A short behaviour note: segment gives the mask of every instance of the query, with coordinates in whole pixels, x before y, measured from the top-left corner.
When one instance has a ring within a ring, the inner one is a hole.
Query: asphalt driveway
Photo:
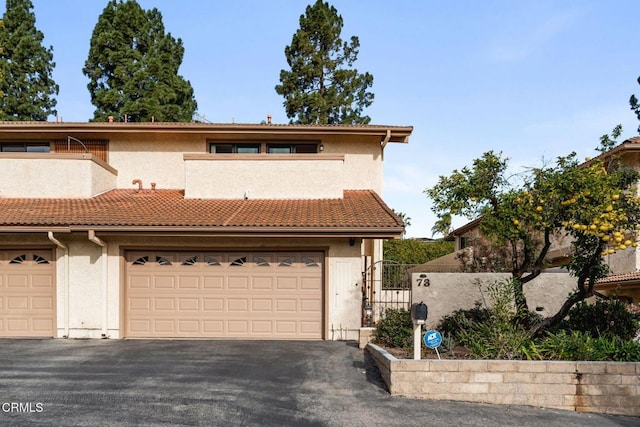
[[[639,426],[638,418],[586,414],[529,407],[499,406],[392,398],[386,391],[376,369],[352,343],[332,342],[132,340],[8,340],[0,340],[0,425],[114,426],[123,425],[288,426],[546,426]]]

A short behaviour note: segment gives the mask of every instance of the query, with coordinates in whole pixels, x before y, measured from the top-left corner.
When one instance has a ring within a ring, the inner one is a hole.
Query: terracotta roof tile
[[[344,197],[335,199],[241,200],[185,199],[183,190],[142,190],[117,189],[92,198],[62,199],[0,198],[0,228],[31,227],[107,228],[134,227],[176,227],[184,229],[203,228],[231,230],[244,228],[277,229],[325,229],[329,231],[340,229],[367,230],[376,230],[399,236],[402,232],[402,222],[373,191],[365,190],[344,191]]]
[[[608,276],[597,280],[596,283],[597,285],[602,284],[620,283],[640,280],[640,272],[632,272],[630,273],[625,273],[613,275]]]

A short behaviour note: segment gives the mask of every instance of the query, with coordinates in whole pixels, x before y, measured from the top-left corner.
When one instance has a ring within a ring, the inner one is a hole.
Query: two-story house
[[[385,126],[330,126],[261,124],[0,122],[0,336],[27,336],[101,338],[357,339],[363,313],[363,270],[381,257],[381,239],[401,237],[404,224],[381,199],[383,152],[389,142],[408,142],[413,127]]]

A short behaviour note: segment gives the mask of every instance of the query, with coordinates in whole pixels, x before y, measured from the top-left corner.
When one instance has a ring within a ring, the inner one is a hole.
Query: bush
[[[618,337],[625,341],[629,341],[636,337],[640,326],[638,315],[632,313],[628,311],[625,303],[619,300],[611,299],[613,300],[599,300],[594,304],[590,304],[583,301],[572,307],[568,314],[568,318],[562,321],[554,331],[555,333],[563,330],[569,332],[575,331],[586,332],[591,338],[608,337]]]
[[[413,324],[410,312],[405,309],[390,309],[385,312],[384,317],[377,322],[374,334],[374,342],[382,346],[400,348],[408,348],[413,346]]]
[[[568,332],[563,330],[557,333],[550,333],[542,339],[534,343],[530,342],[523,350],[527,359],[554,360],[573,360],[635,362],[640,361],[640,344],[634,341],[626,340],[614,335],[594,338],[587,332],[578,331]]]
[[[512,281],[499,281],[489,285],[486,290],[492,303],[492,309],[484,308],[478,302],[474,308],[467,310],[458,310],[450,315],[443,318],[438,325],[442,332],[450,336],[460,344],[466,347],[472,357],[482,359],[519,359],[523,357],[522,347],[527,345],[530,339],[528,333],[517,320],[515,311],[512,304],[514,286]]]
[[[449,315],[444,316],[435,328],[444,336],[449,336],[456,340],[459,340],[459,335],[470,328],[473,324],[486,322],[490,319],[491,313],[490,309],[483,308],[478,301],[473,309],[460,309],[453,312]]]

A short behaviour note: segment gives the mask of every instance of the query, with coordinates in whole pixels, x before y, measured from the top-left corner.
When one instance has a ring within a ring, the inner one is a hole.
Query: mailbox
[[[427,318],[428,314],[428,309],[427,305],[422,302],[412,304],[411,309],[411,317],[413,321],[417,324],[424,324]]]

